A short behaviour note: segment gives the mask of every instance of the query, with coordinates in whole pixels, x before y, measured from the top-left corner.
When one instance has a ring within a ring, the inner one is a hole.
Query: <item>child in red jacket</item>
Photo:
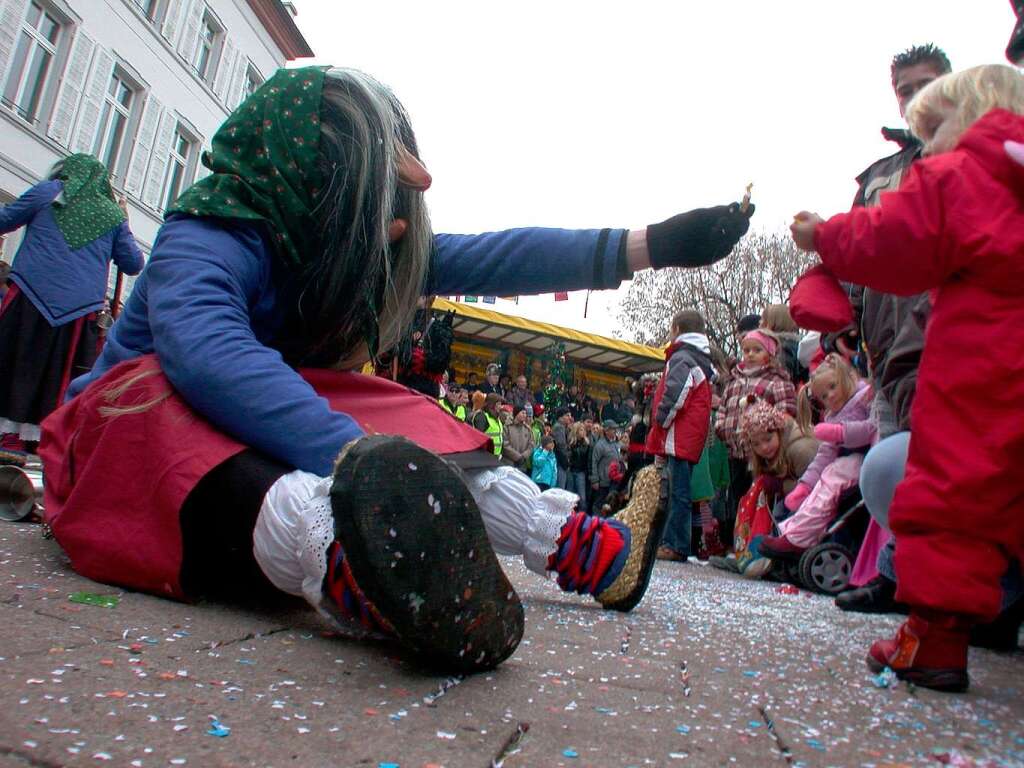
[[[813,214],[799,213],[791,229],[798,247],[817,251],[826,267],[840,279],[902,296],[932,290],[933,306],[911,414],[913,428],[905,479],[899,486],[889,513],[889,524],[896,537],[897,599],[911,606],[911,615],[892,639],[874,643],[867,662],[876,671],[888,666],[901,678],[938,690],[963,691],[968,687],[967,664],[968,630],[973,623],[994,619],[1001,607],[1000,577],[1024,552],[1024,491],[1018,470],[1024,458],[1024,357],[1006,350],[1024,350],[1024,181],[1003,148],[1006,141],[1024,142],[1024,78],[1013,68],[993,64],[942,77],[925,88],[908,107],[907,118],[914,132],[925,142],[925,159],[913,165],[899,190],[883,195],[880,207],[855,209],[825,222]]]
[[[690,554],[696,554],[696,546],[692,540],[692,516],[690,482],[692,468],[700,460],[710,424],[711,404],[711,382],[714,376],[704,318],[695,310],[683,310],[675,315],[671,324],[672,342],[665,351],[666,367],[653,397],[650,428],[646,441],[646,452],[656,457],[658,464],[666,464],[669,481],[670,507],[668,521],[657,556],[661,559],[685,561]]]

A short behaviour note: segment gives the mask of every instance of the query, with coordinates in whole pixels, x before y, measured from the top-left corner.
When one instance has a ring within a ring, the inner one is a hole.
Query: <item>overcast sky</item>
[[[881,125],[902,126],[888,76],[892,54],[918,43],[934,42],[946,50],[955,69],[1005,60],[1003,54],[1014,20],[1007,0],[845,0],[733,0],[729,2],[522,1],[515,3],[458,2],[297,0],[298,24],[322,63],[360,68],[391,86],[410,112],[424,159],[435,181],[427,196],[435,231],[469,233],[524,226],[637,228],[694,207],[738,200],[747,182],[754,181],[755,228],[782,229],[798,209],[807,208],[828,215],[848,208],[855,189],[853,177],[874,160],[896,150],[878,135]],[[573,293],[569,302],[554,303],[550,295],[522,300],[518,306],[499,300],[496,309],[613,336],[620,290],[592,294],[588,319],[582,318],[584,292]]]

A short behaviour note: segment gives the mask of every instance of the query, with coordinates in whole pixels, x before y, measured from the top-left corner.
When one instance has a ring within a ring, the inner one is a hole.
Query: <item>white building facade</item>
[[[280,0],[0,0],[0,202],[8,202],[42,179],[57,160],[73,152],[96,154],[109,168],[114,189],[129,200],[130,224],[144,252],[150,249],[166,207],[196,179],[206,174],[199,157],[217,128],[240,101],[287,61],[313,54],[295,24],[293,6]],[[3,249],[4,259],[11,260],[20,237],[9,235]]]

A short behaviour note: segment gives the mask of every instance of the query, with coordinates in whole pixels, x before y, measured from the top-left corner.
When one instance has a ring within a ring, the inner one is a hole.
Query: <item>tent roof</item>
[[[664,350],[657,348],[579,331],[552,324],[534,321],[475,306],[436,298],[431,306],[434,311],[454,311],[453,327],[457,337],[501,347],[510,347],[539,353],[548,349],[554,341],[564,342],[567,359],[578,365],[627,373],[639,373],[662,370],[664,363]]]

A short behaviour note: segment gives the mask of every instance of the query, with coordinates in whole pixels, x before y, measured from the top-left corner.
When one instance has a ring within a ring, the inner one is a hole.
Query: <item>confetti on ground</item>
[[[628,616],[602,611],[594,601],[563,593],[508,559],[501,560],[523,600],[527,629],[520,647],[502,667],[462,679],[422,670],[391,643],[343,632],[322,632],[319,619],[300,603],[279,614],[261,604],[258,612],[212,603],[185,605],[133,593],[122,593],[116,610],[63,613],[69,592],[104,589],[72,574],[53,542],[37,542],[38,529],[24,534],[36,554],[0,568],[0,613],[10,617],[0,665],[12,693],[5,715],[12,726],[10,744],[38,765],[204,766],[227,748],[238,764],[317,765],[334,748],[363,744],[366,765],[435,768],[460,766],[607,765],[629,766],[722,764],[800,766],[853,765],[895,768],[923,765],[988,768],[1024,765],[1024,684],[1018,660],[972,648],[972,690],[968,696],[943,695],[899,683],[881,695],[864,665],[864,653],[875,638],[891,635],[899,617],[841,614],[828,597],[806,592],[797,600],[775,583],[749,581],[691,564],[657,564],[644,604]],[[20,529],[0,527],[0,564],[12,557],[2,540]],[[412,734],[426,735],[413,756]],[[526,718],[541,732],[527,733]]]
[[[117,606],[121,598],[117,595],[101,594],[86,592],[76,592],[71,594],[67,597],[71,602],[107,608],[113,608]]]
[[[871,680],[874,686],[881,689],[885,689],[893,687],[898,682],[895,673],[890,667],[886,666],[880,673],[871,677]]]
[[[230,727],[225,725],[215,718],[211,718],[211,725],[207,732],[209,735],[222,738],[228,736],[231,731]]]

